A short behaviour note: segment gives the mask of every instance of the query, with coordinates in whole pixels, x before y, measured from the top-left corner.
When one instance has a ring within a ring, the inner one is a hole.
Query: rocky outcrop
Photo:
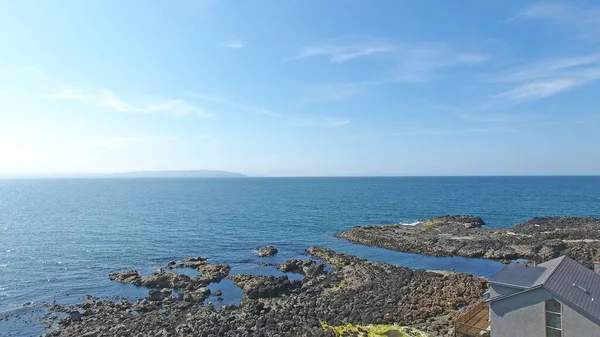
[[[325,269],[325,265],[323,263],[319,263],[313,260],[306,260],[292,259],[277,265],[277,269],[283,272],[291,272],[301,274],[308,277],[316,277],[322,275],[326,273]]]
[[[302,281],[290,281],[287,276],[273,277],[275,276],[258,276],[242,274],[238,275],[233,275],[229,277],[232,281],[242,289],[247,297],[251,299],[266,298],[271,298],[290,293],[302,286]]]
[[[461,226],[468,229],[473,228],[479,228],[485,225],[485,223],[481,217],[478,217],[466,215],[446,215],[442,216],[433,218],[423,221],[421,225],[426,228],[430,228],[446,226]]]
[[[193,257],[178,261],[172,261],[167,264],[166,268],[170,269],[181,268],[197,268],[200,266],[204,265],[208,259],[209,258],[201,257]]]
[[[218,282],[224,278],[230,273],[231,267],[227,265],[221,264],[204,264],[197,267],[198,271],[202,272],[201,279],[208,281],[209,283],[214,282]]]
[[[111,280],[118,281],[122,283],[140,285],[141,283],[141,276],[138,271],[134,270],[125,270],[125,271],[114,273],[109,274],[109,279]]]
[[[227,276],[244,289],[247,299],[238,307],[224,306],[218,311],[200,301],[208,296],[209,291],[205,288],[185,292],[176,297],[155,294],[156,298],[163,296],[163,301],[154,301],[149,298],[134,302],[124,301],[114,302],[91,299],[80,307],[66,308],[64,312],[84,309],[83,322],[65,325],[47,336],[82,336],[91,333],[101,336],[328,336],[334,336],[333,331],[322,326],[345,326],[349,323],[362,326],[371,324],[412,326],[436,336],[451,336],[451,329],[457,310],[475,302],[486,288],[486,281],[468,274],[449,273],[445,275],[419,270],[413,270],[383,263],[369,261],[320,247],[312,247],[308,251],[312,256],[334,267],[332,271],[314,278],[306,277],[301,281],[291,281],[285,277],[274,277],[243,275]],[[282,265],[282,269],[299,270],[310,269],[323,263],[296,260]]]
[[[376,246],[398,251],[437,256],[460,256],[492,259],[507,262],[519,258],[541,262],[563,255],[566,255],[591,268],[593,260],[600,256],[600,219],[573,217],[558,217],[536,218],[507,229],[480,229],[483,222],[480,218],[460,216],[444,216],[424,221],[417,226],[390,225],[355,227],[348,231],[336,234],[335,236],[365,245]]]
[[[114,273],[109,274],[109,279],[123,283],[132,284],[153,289],[173,288],[173,289],[194,291],[196,289],[205,287],[211,283],[220,281],[228,275],[231,269],[229,265],[207,263],[207,258],[199,257],[194,257],[178,261],[172,261],[168,263],[166,267],[160,268],[159,271],[143,278],[137,270],[126,270],[122,272]],[[190,277],[186,275],[174,273],[173,270],[178,268],[193,268],[201,272],[201,275]]]
[[[274,246],[267,246],[260,248],[258,251],[258,256],[262,257],[266,257],[273,256],[278,253],[278,249]]]

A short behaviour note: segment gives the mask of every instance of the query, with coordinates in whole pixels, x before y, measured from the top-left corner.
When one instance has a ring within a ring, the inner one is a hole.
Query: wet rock
[[[193,268],[195,269],[202,265],[204,265],[208,259],[209,258],[203,257],[191,257],[180,261],[171,261],[167,264],[166,268],[170,269],[183,268]]]
[[[144,278],[141,281],[141,285],[150,288],[166,288],[171,286],[173,279],[176,274],[168,273],[157,273]]]
[[[126,271],[115,273],[113,273],[109,274],[109,279],[112,280],[118,281],[122,283],[139,285],[141,281],[141,277],[138,271],[134,270],[124,270]]]
[[[155,289],[150,289],[146,298],[150,301],[163,301],[164,299],[170,295],[171,291],[167,289],[169,291],[168,292]]]
[[[72,311],[69,313],[69,317],[71,321],[71,322],[78,323],[83,321],[82,316],[80,312],[78,311]]]
[[[222,296],[222,291],[221,290],[217,290],[214,294],[214,296]]]
[[[258,255],[261,257],[267,257],[272,256],[278,253],[278,249],[274,246],[267,246],[260,248],[258,251]]]
[[[308,277],[317,277],[326,273],[325,269],[325,265],[317,262],[313,260],[306,260],[292,259],[282,263],[277,266],[277,269],[283,272],[291,272],[301,274]]]
[[[203,287],[179,290],[179,299],[170,298],[159,302],[144,299],[134,303],[122,301],[116,303],[91,298],[83,304],[88,312],[84,324],[74,324],[70,322],[60,325],[57,336],[66,337],[79,337],[94,330],[98,336],[235,336],[292,336],[333,337],[333,332],[322,329],[321,320],[330,325],[361,324],[391,324],[410,325],[428,332],[433,336],[451,336],[451,327],[458,310],[475,302],[486,288],[486,281],[470,275],[454,273],[445,275],[369,261],[320,247],[312,247],[308,251],[313,256],[334,267],[332,271],[315,277],[306,277],[301,281],[291,281],[285,277],[275,277],[244,275],[233,275],[227,276],[241,286],[248,299],[243,301],[239,306],[224,306],[217,310],[204,302],[210,295],[210,289]],[[319,262],[296,262],[285,264],[286,268],[307,270],[324,265]]]
[[[600,219],[576,217],[556,217],[536,218],[506,229],[481,229],[483,222],[480,218],[464,216],[444,216],[424,221],[418,226],[387,225],[379,226],[359,226],[335,236],[366,245],[375,246],[405,252],[437,256],[458,256],[494,259],[505,263],[518,258],[542,262],[562,255],[566,255],[591,268],[594,260],[600,257]]]
[[[248,298],[252,299],[263,298],[269,298],[289,293],[293,290],[301,287],[302,283],[299,281],[290,281],[286,275],[278,277],[272,276],[260,276],[241,274],[237,275],[233,275],[229,277],[232,281],[242,289]]]
[[[209,282],[209,283],[214,282],[219,282],[229,274],[231,267],[227,265],[223,264],[205,264],[198,267],[198,270],[202,272],[201,278]]]

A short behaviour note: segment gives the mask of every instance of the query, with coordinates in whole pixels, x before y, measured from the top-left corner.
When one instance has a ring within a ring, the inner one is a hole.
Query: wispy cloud
[[[234,49],[241,49],[245,48],[245,44],[240,40],[238,39],[234,39],[236,40],[225,41],[219,44],[219,47],[223,48]]]
[[[471,128],[466,130],[467,132],[482,133],[507,133],[518,132],[518,129],[507,127],[498,126],[496,127],[489,127],[475,128]]]
[[[372,87],[383,84],[385,82],[371,81],[366,81],[364,82],[333,83],[316,85],[309,88],[309,93],[311,97],[317,100],[329,100],[333,101],[340,100],[353,96],[359,95],[369,88]]]
[[[546,19],[565,24],[571,24],[579,26],[590,26],[588,25],[600,26],[600,9],[582,6],[566,3],[551,3],[545,2],[532,5],[522,10],[517,17],[533,19]]]
[[[538,99],[547,97],[582,86],[592,83],[600,78],[600,53],[596,54],[556,59],[530,64],[515,70],[508,74],[494,77],[489,80],[494,83],[510,84],[514,87],[493,96],[508,99],[519,102]]]
[[[381,59],[373,80],[346,82],[330,83],[315,85],[309,88],[312,97],[321,100],[338,100],[361,94],[375,86],[392,83],[424,83],[430,81],[444,69],[459,67],[476,66],[485,62],[491,57],[487,54],[483,53],[459,50],[446,43],[436,42],[410,42],[394,43],[378,40],[360,45],[351,44],[347,45],[332,45],[324,47],[307,48],[302,53],[287,60],[296,60],[313,56],[327,56],[331,62],[342,62],[357,58],[379,53],[387,53],[386,57]]]
[[[348,61],[357,58],[364,57],[375,54],[386,53],[393,51],[396,47],[394,45],[388,42],[379,40],[371,41],[355,43],[331,42],[315,46],[305,48],[298,54],[283,61],[287,62],[312,57],[321,56],[326,58],[333,63],[339,63]]]
[[[189,104],[187,101],[179,99],[164,99],[158,100],[145,104],[136,104],[126,101],[110,90],[102,88],[97,90],[87,91],[74,88],[69,88],[47,96],[50,98],[58,100],[76,101],[95,106],[105,108],[120,112],[136,114],[151,113],[165,113],[178,116],[189,115],[195,115],[203,117],[211,116],[202,108]]]
[[[393,135],[398,136],[405,136],[410,135],[408,136],[425,135],[443,135],[457,132],[456,130],[434,129],[429,129],[417,127],[404,127],[399,129],[395,132],[393,132]]]
[[[522,10],[515,16],[505,21],[508,22],[514,22],[520,20],[543,20],[560,25],[575,32],[577,37],[594,40],[600,39],[600,8],[578,4],[566,2],[541,2],[527,7]]]
[[[290,121],[292,125],[302,127],[310,127],[329,128],[333,128],[342,127],[347,125],[351,122],[347,119],[331,117],[319,117],[313,116],[311,117],[303,117],[291,118]]]
[[[385,53],[390,55],[385,60],[384,66],[394,70],[381,81],[392,82],[426,82],[434,72],[442,68],[480,64],[489,59],[489,55],[482,53],[467,52],[459,51],[445,43],[433,42],[412,42],[394,43],[380,39],[361,43],[332,43],[306,48],[296,55],[285,60],[289,61],[302,59],[310,57],[321,56],[328,58],[330,62],[335,63],[345,62],[356,58]],[[337,90],[346,91],[356,88],[349,85],[345,88],[338,85]]]
[[[199,94],[188,94],[192,97],[202,101],[224,106],[254,114],[278,118],[285,124],[290,126],[307,127],[330,128],[341,127],[346,125],[350,122],[348,119],[335,117],[325,117],[315,116],[301,117],[286,115],[265,108],[244,104],[223,98]]]
[[[518,122],[531,121],[540,119],[540,116],[536,114],[523,113],[505,114],[471,113],[456,113],[455,115],[460,119],[465,121],[483,123],[491,123],[489,124],[498,123],[513,123]]]
[[[147,143],[160,143],[173,141],[181,139],[179,136],[163,135],[144,135],[142,136],[111,137],[105,137],[95,138],[85,142],[80,145],[84,148],[111,150],[120,150],[125,148],[129,148],[141,145],[147,145]]]
[[[188,96],[203,101],[221,105],[236,109],[243,111],[267,116],[276,117],[281,117],[280,113],[272,111],[268,109],[257,107],[250,105],[240,103],[224,98],[192,93]]]
[[[396,82],[420,83],[429,81],[435,73],[442,69],[463,66],[473,66],[481,64],[489,59],[489,55],[483,53],[459,51],[445,43],[417,43],[405,44],[397,48],[396,59],[397,65],[392,69],[391,79]]]
[[[415,127],[408,127],[402,128],[397,131],[392,134],[398,136],[428,136],[447,135],[451,135],[469,133],[501,133],[516,132],[519,130],[512,128],[499,126],[497,127],[485,127],[477,128],[455,129],[431,129]]]

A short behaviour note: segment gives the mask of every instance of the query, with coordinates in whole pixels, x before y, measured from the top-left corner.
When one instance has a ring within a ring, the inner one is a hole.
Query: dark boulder
[[[267,246],[260,248],[258,251],[258,255],[261,257],[267,257],[272,256],[278,253],[278,249],[274,246]]]

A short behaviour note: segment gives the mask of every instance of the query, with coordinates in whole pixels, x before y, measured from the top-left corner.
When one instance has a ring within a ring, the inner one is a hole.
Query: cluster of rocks
[[[305,276],[312,277],[316,277],[325,273],[325,269],[326,265],[322,263],[318,263],[313,260],[306,260],[292,259],[277,265],[277,269],[283,272],[291,272],[301,274]]]
[[[428,332],[433,336],[451,336],[453,332],[451,327],[458,310],[477,301],[487,286],[485,280],[466,274],[450,273],[446,275],[369,261],[320,247],[312,247],[306,252],[322,262],[291,260],[277,266],[280,270],[301,272],[304,276],[302,280],[292,281],[285,277],[274,277],[243,275],[233,275],[227,276],[243,289],[245,298],[238,307],[224,306],[219,311],[200,302],[171,296],[159,301],[142,300],[135,302],[124,301],[114,302],[91,299],[80,307],[73,307],[65,310],[82,312],[82,321],[77,323],[65,320],[58,330],[49,332],[48,336],[266,336],[335,336],[334,331],[322,328],[322,323],[332,326],[351,324],[395,324],[411,326]],[[131,272],[111,276],[116,280],[137,284],[145,283],[145,278]],[[325,268],[324,263],[333,267]]]
[[[542,262],[562,255],[566,255],[589,267],[600,255],[600,219],[577,217],[555,217],[535,218],[507,229],[481,229],[484,224],[482,218],[469,216],[444,216],[423,221],[416,226],[388,225],[355,227],[348,231],[336,234],[336,236],[361,244],[380,247],[405,252],[437,256],[457,256],[485,258],[507,262],[517,259],[525,259],[537,262]]]
[[[299,290],[302,285],[302,282],[297,280],[293,281],[289,280],[287,276],[284,275],[279,277],[271,276],[259,276],[243,274],[231,275],[229,278],[238,286],[243,290],[245,295],[250,299],[267,298],[277,297],[284,294],[299,293]]]
[[[260,248],[258,251],[258,256],[263,257],[267,257],[276,255],[278,253],[278,249],[274,246],[267,246]]]
[[[163,301],[171,295],[171,289],[177,290],[179,299],[191,302],[202,302],[211,295],[211,291],[207,287],[210,283],[217,282],[228,276],[231,268],[227,265],[206,263],[207,259],[197,257],[187,259],[180,261],[171,261],[164,267],[160,268],[157,272],[145,277],[141,276],[139,272],[135,270],[126,270],[121,272],[108,274],[110,279],[123,283],[136,285],[150,288],[149,294],[147,300],[153,302]],[[192,277],[172,272],[172,270],[179,268],[194,268],[202,274]],[[140,310],[147,311],[149,304],[145,303]]]

